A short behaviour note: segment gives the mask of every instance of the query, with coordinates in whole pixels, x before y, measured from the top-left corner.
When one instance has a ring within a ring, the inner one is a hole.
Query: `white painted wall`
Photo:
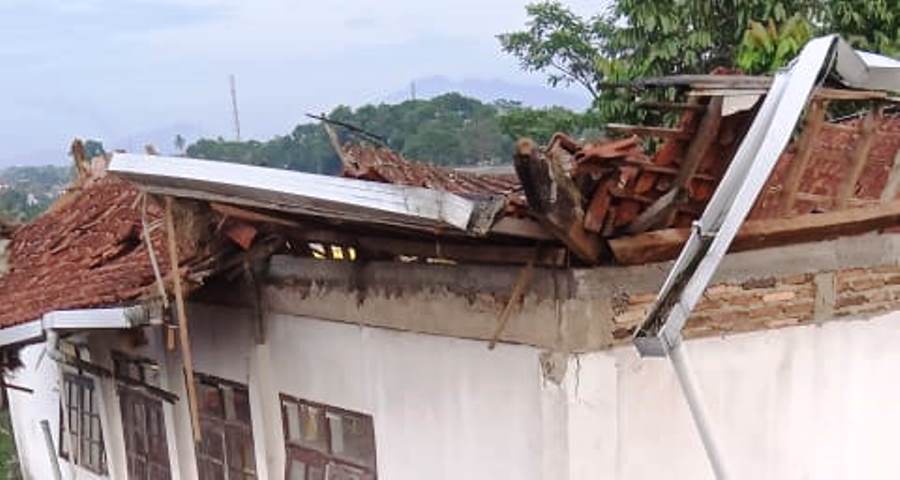
[[[900,433],[900,387],[893,381],[900,366],[900,313],[896,312],[869,321],[839,322],[691,341],[687,346],[732,473],[737,479],[892,479],[900,476],[900,457],[895,448]],[[580,374],[568,377],[572,478],[656,479],[661,478],[711,479],[702,446],[667,360],[640,360],[632,347],[622,347],[609,352],[584,355],[572,361],[570,372],[580,363]]]
[[[552,417],[549,426],[564,425],[566,395],[557,387],[544,390],[536,348],[502,345],[488,352],[487,343],[407,333],[275,314],[267,319],[267,347],[255,347],[248,315],[217,308],[194,305],[191,314],[196,370],[251,385],[251,399],[267,405],[254,411],[254,432],[258,464],[264,463],[260,446],[268,434],[270,478],[283,478],[284,456],[278,392],[373,415],[375,423],[379,478],[396,480],[413,479],[556,479],[566,469],[565,429],[550,428],[545,435],[543,417]],[[260,375],[250,375],[253,368],[271,372],[267,395],[253,387]],[[263,418],[267,407],[275,424],[269,433],[255,421]]]
[[[45,346],[41,343],[22,348],[19,356],[25,366],[6,376],[6,382],[34,389],[33,394],[9,389],[10,409],[17,447],[26,480],[45,480],[53,478],[52,466],[43,431],[40,424],[40,420],[49,420],[54,446],[54,454],[58,453],[59,437],[59,370],[56,363],[44,354]],[[95,480],[104,478],[82,468],[71,464],[63,459],[59,459],[63,478],[67,480]],[[109,418],[103,414],[109,410],[104,407],[106,403],[102,391],[98,397],[101,407],[101,422],[104,438],[108,438]],[[102,388],[101,384],[95,379],[96,388]]]
[[[250,385],[259,478],[277,479],[283,476],[284,456],[277,396],[279,392],[370,414],[375,418],[379,478],[391,480],[418,479],[603,479],[712,478],[700,443],[669,364],[663,360],[640,360],[631,346],[571,358],[562,387],[542,379],[538,350],[530,347],[502,345],[490,352],[485,343],[277,315],[267,317],[267,345],[256,345],[249,313],[195,304],[190,311],[196,370]],[[900,470],[900,456],[894,452],[900,427],[900,389],[892,380],[900,364],[900,311],[867,321],[841,322],[690,341],[688,349],[735,478],[812,479],[895,478]],[[56,366],[46,358],[36,367],[43,345],[35,345],[21,352],[27,367],[15,373],[8,381],[37,389],[36,395],[10,392],[18,445],[33,479],[51,478],[39,420],[48,417],[57,435]],[[177,478],[195,478],[193,446],[185,401],[166,411]],[[168,356],[164,386],[185,398],[178,356]],[[116,414],[104,415],[104,432],[112,453],[122,441]],[[156,358],[166,358],[158,341],[141,350],[156,350]],[[115,398],[103,394],[107,409],[118,409]],[[92,348],[100,350],[113,342],[91,341]]]

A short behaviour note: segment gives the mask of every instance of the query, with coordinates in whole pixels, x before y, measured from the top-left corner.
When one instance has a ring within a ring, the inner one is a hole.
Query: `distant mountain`
[[[487,102],[503,99],[520,101],[527,106],[537,107],[560,106],[579,111],[586,109],[590,104],[590,98],[586,95],[581,95],[572,91],[561,90],[538,85],[519,84],[498,79],[470,79],[456,80],[441,76],[433,76],[414,80],[416,97],[422,99],[428,99],[445,93],[456,92]],[[376,102],[397,103],[411,98],[411,84],[404,89],[394,92],[380,99]]]

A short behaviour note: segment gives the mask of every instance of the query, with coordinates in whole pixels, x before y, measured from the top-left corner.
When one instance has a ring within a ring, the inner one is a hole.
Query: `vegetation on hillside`
[[[383,140],[386,145],[408,157],[446,166],[490,165],[508,162],[511,157],[513,143],[520,136],[531,136],[543,141],[559,130],[577,133],[587,130],[592,126],[589,117],[560,107],[533,109],[512,101],[484,102],[455,93],[450,93],[428,100],[411,100],[396,104],[365,105],[357,108],[339,106],[326,115],[328,119],[354,125]],[[276,137],[268,141],[252,141],[238,142],[221,139],[202,139],[187,147],[186,153],[189,157],[214,159],[318,173],[336,173],[341,166],[320,122],[298,124],[290,134]],[[342,135],[348,135],[347,131],[338,129]]]
[[[10,167],[0,170],[0,215],[9,220],[24,222],[29,221],[41,213],[56,200],[70,182],[72,170],[68,167],[46,165],[37,167]]]

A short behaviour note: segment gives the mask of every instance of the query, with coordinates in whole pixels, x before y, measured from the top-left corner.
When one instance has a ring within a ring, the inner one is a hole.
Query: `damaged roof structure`
[[[250,305],[261,319],[269,307],[341,322],[463,338],[530,345],[568,354],[605,349],[629,341],[652,314],[673,305],[656,293],[669,264],[697,234],[697,226],[728,176],[741,149],[780,80],[739,75],[694,75],[642,80],[635,88],[676,88],[682,100],[638,105],[676,115],[674,125],[608,125],[605,139],[586,141],[559,132],[545,146],[520,138],[512,157],[512,173],[482,173],[451,169],[409,159],[385,147],[361,142],[335,143],[343,168],[337,177],[178,157],[116,153],[103,173],[81,168],[79,182],[44,215],[11,233],[9,270],[0,280],[0,346],[10,349],[45,340],[50,330],[60,330],[60,312],[147,306],[140,319],[131,312],[113,328],[130,328],[157,321],[180,333],[185,369],[192,370],[183,296]],[[819,71],[798,128],[783,147],[728,248],[733,252],[802,245],[843,237],[893,232],[900,222],[900,102],[885,85],[866,90]],[[792,326],[843,316],[900,310],[900,294],[869,304],[860,268],[875,268],[881,286],[900,275],[895,263],[832,264],[828,282],[806,270],[749,279],[743,274],[723,277],[701,298],[684,329],[688,338]],[[441,324],[402,304],[387,320],[377,306],[361,314],[367,302],[389,302],[402,296],[397,290],[439,288],[462,292],[473,313],[485,291],[497,301],[486,311],[494,321],[477,323],[484,311]],[[328,302],[328,292],[310,293],[336,282],[355,292],[355,302]],[[300,288],[292,300],[266,298],[267,288]],[[540,302],[546,297],[558,302],[529,317],[528,301]],[[485,278],[458,278],[470,266],[481,268]],[[551,354],[541,369],[552,378],[556,367]],[[383,287],[383,296],[373,301],[366,292]],[[113,323],[93,322],[83,328],[112,328]],[[79,330],[76,319],[64,323],[67,333]],[[528,300],[529,291],[541,285],[540,298]],[[468,281],[491,288],[463,288]],[[378,270],[385,263],[401,273]],[[187,397],[197,396],[189,379]],[[515,315],[529,318],[516,326]],[[400,278],[406,272],[419,283]],[[254,333],[264,339],[263,326]]]
[[[341,146],[341,178],[210,161],[115,153],[107,176],[77,186],[46,214],[12,235],[10,273],[0,280],[5,300],[0,320],[6,326],[34,319],[51,310],[120,304],[158,293],[143,236],[146,228],[157,251],[164,252],[158,194],[194,200],[193,213],[204,210],[191,250],[206,250],[185,252],[182,268],[198,286],[224,258],[252,245],[253,239],[228,245],[222,242],[233,223],[253,225],[255,239],[274,234],[289,242],[277,248],[298,248],[299,242],[354,246],[362,259],[421,258],[466,263],[524,264],[533,260],[545,266],[634,265],[673,259],[718,185],[760,105],[770,79],[727,75],[673,77],[647,84],[675,85],[688,95],[685,103],[654,103],[643,107],[679,112],[676,126],[608,125],[622,138],[581,143],[560,132],[546,146],[520,140],[514,158],[515,174],[477,174],[409,160],[383,146],[353,143]],[[878,230],[894,225],[899,207],[894,203],[900,182],[900,118],[895,99],[883,91],[850,90],[836,85],[817,88],[800,131],[781,156],[733,247],[742,250]],[[72,290],[64,280],[93,274],[91,284]],[[863,106],[853,115],[835,116],[841,105]],[[163,278],[168,270],[166,257],[157,252]],[[651,153],[644,146],[649,138],[661,142]]]

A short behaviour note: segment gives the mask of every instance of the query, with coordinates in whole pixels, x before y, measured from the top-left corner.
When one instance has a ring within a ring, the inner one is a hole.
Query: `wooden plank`
[[[888,203],[896,199],[897,194],[900,187],[900,149],[895,154],[894,161],[885,186],[881,193],[880,200],[883,203]]]
[[[854,134],[860,133],[859,127],[855,125],[843,123],[825,122],[822,127],[825,130],[829,130]]]
[[[866,100],[889,99],[887,93],[882,91],[852,90],[825,88],[819,88],[813,92],[812,96],[813,100],[859,101]],[[768,93],[768,89],[755,86],[726,88],[718,87],[711,85],[704,85],[698,84],[695,89],[688,92],[688,97],[727,96],[764,95]]]
[[[490,234],[504,235],[537,240],[553,240],[556,238],[548,232],[536,221],[529,218],[520,218],[509,216],[504,216],[493,225],[490,230]]]
[[[691,132],[676,128],[648,126],[632,125],[613,123],[608,123],[605,128],[608,130],[620,133],[634,134],[643,137],[648,137],[668,139],[686,139],[691,137]]]
[[[877,108],[870,111],[863,120],[862,133],[855,146],[854,153],[848,174],[845,177],[839,189],[836,201],[836,206],[841,209],[847,207],[849,200],[855,193],[857,184],[866,166],[871,149],[875,139],[880,117],[880,113]]]
[[[706,112],[703,116],[697,129],[696,133],[689,144],[683,160],[669,192],[658,199],[636,219],[629,225],[628,232],[633,233],[639,233],[661,225],[671,225],[677,211],[676,206],[683,201],[689,182],[696,174],[701,162],[712,145],[717,139],[722,117],[723,97],[714,97],[709,100]]]
[[[832,210],[835,203],[835,197],[828,195],[822,195],[805,192],[798,192],[796,195],[796,201],[804,201],[813,203],[827,211]],[[881,202],[877,199],[868,199],[852,197],[848,199],[847,207],[864,207],[876,205]]]
[[[784,181],[780,207],[780,211],[784,216],[790,213],[793,209],[802,178],[811,157],[815,141],[825,120],[825,105],[819,101],[814,101],[810,103],[806,119],[806,123],[800,139],[797,153],[790,165]]]
[[[679,192],[677,188],[673,188],[660,197],[648,207],[635,219],[628,225],[628,229],[629,233],[640,233],[650,229],[662,221],[662,219],[668,217],[668,213],[675,206]]]
[[[900,201],[895,200],[876,207],[848,209],[825,213],[807,214],[791,218],[785,218],[747,221],[740,229],[730,251],[742,251],[791,244],[819,241],[844,236],[855,235],[900,225]],[[683,245],[690,236],[690,228],[651,231],[632,236],[626,236],[608,240],[609,247],[618,263],[628,265],[651,263],[673,259],[679,254]]]
[[[884,99],[888,97],[887,92],[882,91],[864,90],[840,89],[821,87],[816,90],[813,94],[814,98],[824,100],[841,100],[852,101],[867,100]]]
[[[179,334],[186,386],[189,402],[189,409],[194,441],[198,443],[203,439],[199,421],[199,407],[196,388],[189,334],[188,324],[182,287],[176,236],[173,217],[173,198],[166,196],[165,201],[165,218],[168,240],[168,247],[170,259],[170,265],[179,326]]]
[[[251,222],[268,223],[291,227],[302,227],[301,223],[284,217],[256,211],[231,205],[215,202],[210,202],[209,205],[212,210],[227,216]]]
[[[639,101],[635,103],[635,106],[642,109],[676,110],[682,110],[703,111],[707,108],[705,105],[698,103],[672,102]]]
[[[515,282],[509,298],[498,316],[496,328],[492,336],[488,346],[488,350],[493,350],[507,324],[515,305],[521,301],[532,281],[534,276],[534,266],[532,262],[528,262],[520,271]]]
[[[604,225],[604,220],[609,210],[612,196],[609,193],[609,188],[615,180],[608,178],[600,182],[596,188],[585,212],[584,224],[584,228],[589,231],[596,233],[600,233],[603,229]]]

